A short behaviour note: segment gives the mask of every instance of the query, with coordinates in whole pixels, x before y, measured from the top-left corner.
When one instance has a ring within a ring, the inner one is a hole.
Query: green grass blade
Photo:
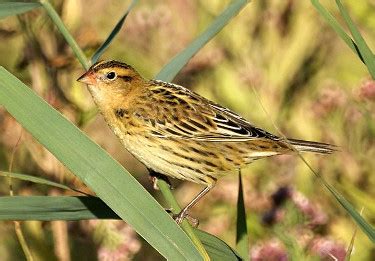
[[[10,1],[0,1],[0,19],[10,16],[21,14],[32,10],[41,6],[40,3],[32,2],[24,2],[18,1],[20,2]]]
[[[351,48],[354,53],[358,55],[362,62],[364,63],[364,60],[356,44],[352,39],[344,30],[338,22],[319,2],[319,0],[311,0],[311,1],[313,5],[317,10],[320,14],[326,21],[336,32],[347,45]]]
[[[0,198],[0,220],[38,220],[42,221],[65,220],[110,219],[120,219],[120,217],[113,211],[98,197],[76,196],[5,196]],[[202,241],[212,261],[219,260],[239,260],[240,258],[236,252],[224,242],[218,238],[212,235],[194,228],[194,231]]]
[[[237,204],[237,216],[236,243],[236,247],[237,251],[241,256],[244,260],[247,260],[249,256],[249,240],[247,226],[247,221],[244,201],[243,188],[241,172],[239,172],[239,186]]]
[[[9,177],[21,180],[28,181],[39,184],[44,185],[50,186],[62,189],[74,191],[78,191],[74,189],[62,184],[50,181],[46,179],[29,175],[17,173],[7,172],[2,172],[1,170],[0,175],[0,176],[7,177]]]
[[[201,257],[191,241],[181,229],[155,200],[124,168],[102,149],[92,141],[75,126],[38,96],[34,92],[6,70],[0,66],[0,102],[11,115],[58,159],[87,185],[114,211],[124,220],[130,224],[138,233],[166,258],[174,260],[196,259],[200,261]]]
[[[198,229],[194,229],[194,231],[198,237],[199,237],[206,249],[212,261],[219,261],[226,260],[224,261],[239,260],[248,260],[248,258],[246,259],[242,259],[240,255],[222,240],[208,233]]]
[[[299,157],[320,182],[324,185],[340,204],[350,215],[372,242],[375,242],[375,232],[373,227],[359,214],[348,200],[344,197],[333,187],[328,183],[320,173],[316,172],[312,167],[300,153],[297,153]],[[271,119],[272,124],[277,131],[284,140],[287,140],[286,136],[283,133],[272,120],[269,113],[267,111],[261,101],[257,92],[253,86],[253,91],[257,98],[262,109],[269,119]],[[288,145],[292,146],[291,144]]]
[[[178,214],[181,210],[181,209],[177,201],[174,197],[169,186],[165,180],[159,179],[157,184],[163,196],[171,209],[173,214]],[[182,228],[185,232],[191,239],[197,248],[198,250],[205,259],[205,260],[209,258],[208,254],[202,243],[198,237],[194,233],[193,229],[187,220],[182,220],[184,221],[180,224]]]
[[[375,231],[373,227],[361,216],[359,212],[355,210],[355,209],[350,202],[346,200],[346,198],[342,196],[339,192],[330,185],[321,177],[320,178],[320,179],[327,188],[334,196],[336,199],[346,210],[352,217],[365,234],[366,234],[373,243],[375,243]]]
[[[343,179],[342,184],[339,185],[339,189],[349,195],[352,200],[356,202],[356,204],[363,207],[366,211],[369,216],[375,216],[375,204],[373,204],[373,200],[372,195],[365,193],[361,188],[357,187],[352,183],[349,181]]]
[[[99,219],[121,219],[118,215],[107,206],[100,198],[83,196],[78,197],[68,196],[5,196],[0,198],[0,220],[39,220],[43,221],[64,220],[76,220]]]
[[[77,58],[80,62],[83,67],[87,70],[89,68],[90,64],[87,58],[84,54],[81,48],[80,48],[75,40],[69,32],[62,21],[60,17],[55,10],[48,0],[40,0],[40,2],[47,13],[60,32],[64,37],[66,41],[69,45]]]
[[[355,227],[353,234],[351,238],[351,240],[346,252],[345,261],[350,261],[354,246],[354,243],[357,231],[357,227]]]
[[[118,33],[122,27],[129,13],[133,7],[138,1],[137,0],[133,0],[127,10],[115,26],[107,38],[103,43],[96,51],[92,57],[91,59],[91,63],[93,64],[98,61],[98,60],[100,57],[108,47],[114,38]]]
[[[191,58],[210,40],[224,27],[225,27],[232,18],[237,15],[240,11],[249,1],[243,0],[233,0],[228,6],[214,21],[209,27],[186,48],[172,59],[154,78],[169,82],[171,82],[176,75]]]
[[[348,213],[358,225],[361,229],[368,237],[371,241],[375,243],[375,231],[373,227],[367,222],[347,199],[343,196],[332,186],[328,183],[320,173],[316,172],[312,167],[301,154],[298,154],[299,157],[311,171],[319,181],[323,184],[339,203]],[[286,137],[281,133],[284,138]]]
[[[375,79],[375,59],[374,55],[371,51],[364,39],[357,28],[349,15],[347,11],[342,4],[340,0],[336,0],[336,3],[339,9],[341,14],[345,21],[352,35],[360,53],[373,79]]]
[[[371,241],[375,243],[375,231],[374,229],[361,215],[347,199],[343,196],[332,186],[326,181],[322,175],[314,170],[301,154],[297,154],[300,158],[311,171],[315,176],[329,191],[339,203],[348,213],[354,220],[361,229],[368,237]]]

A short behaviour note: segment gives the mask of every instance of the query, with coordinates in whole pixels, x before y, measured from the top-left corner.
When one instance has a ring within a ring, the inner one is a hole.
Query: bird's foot
[[[181,212],[172,216],[176,223],[180,225],[183,221],[185,219],[195,228],[197,228],[199,224],[199,220],[196,218],[190,216],[187,212],[188,211],[182,210]]]

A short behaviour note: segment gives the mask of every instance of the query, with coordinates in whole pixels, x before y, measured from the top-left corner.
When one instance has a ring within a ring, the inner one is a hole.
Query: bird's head
[[[90,89],[100,90],[106,92],[106,91],[123,90],[125,91],[131,87],[136,82],[143,80],[137,71],[130,66],[124,63],[116,61],[103,61],[95,64],[91,66],[87,72],[76,80],[83,83],[88,84]]]

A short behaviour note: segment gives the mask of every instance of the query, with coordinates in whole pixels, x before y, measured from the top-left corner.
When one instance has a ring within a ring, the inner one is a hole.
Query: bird
[[[276,155],[300,152],[310,152],[324,154],[330,154],[336,150],[336,146],[325,143],[295,139],[286,139],[270,133],[254,125],[233,111],[214,102],[180,85],[153,79],[145,79],[131,66],[120,61],[111,60],[96,62],[77,81],[86,84],[99,110],[110,128],[119,139],[125,148],[152,172],[159,173],[168,177],[189,181],[203,185],[204,189],[198,193],[174,218],[179,225],[188,215],[189,210],[214,187],[219,178],[242,168],[256,160]]]

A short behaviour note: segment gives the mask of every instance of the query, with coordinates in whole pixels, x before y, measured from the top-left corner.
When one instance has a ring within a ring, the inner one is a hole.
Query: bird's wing
[[[223,141],[243,141],[261,138],[279,140],[279,138],[263,130],[252,125],[242,117],[228,109],[208,100],[201,96],[181,86],[176,85],[159,81],[154,81],[151,89],[153,104],[150,109],[154,112],[153,117],[149,117],[148,121],[152,135],[164,138],[176,137],[178,138],[200,140],[216,142]]]

